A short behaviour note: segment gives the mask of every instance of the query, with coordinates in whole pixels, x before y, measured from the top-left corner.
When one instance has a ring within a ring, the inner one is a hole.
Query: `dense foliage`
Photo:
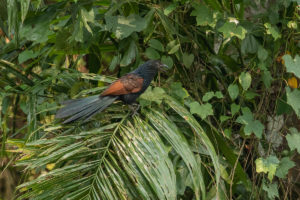
[[[0,0],[0,101],[1,105],[0,130],[1,151],[0,178],[1,189],[13,191],[17,184],[13,197],[11,193],[0,193],[0,198],[37,199],[251,199],[296,199],[300,197],[299,179],[300,153],[300,92],[298,83],[300,76],[300,0],[264,0],[260,1],[244,0],[175,0],[171,1],[157,0],[125,1],[111,0]],[[88,122],[63,125],[53,117],[63,100],[88,96],[101,93],[114,79],[132,70],[148,59],[159,59],[172,68],[168,72],[159,74],[151,86],[139,99],[141,109],[138,116],[132,116],[127,105],[117,102]]]

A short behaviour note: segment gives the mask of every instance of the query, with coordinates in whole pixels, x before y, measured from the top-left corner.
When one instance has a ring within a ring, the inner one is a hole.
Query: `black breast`
[[[121,95],[120,98],[124,103],[129,104],[135,103],[137,98],[139,97],[141,93],[133,93],[131,94]]]

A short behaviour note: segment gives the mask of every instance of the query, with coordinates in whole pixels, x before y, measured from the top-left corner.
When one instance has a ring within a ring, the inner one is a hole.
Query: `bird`
[[[79,99],[74,99],[68,100],[62,103],[64,107],[57,111],[55,118],[60,119],[66,119],[61,123],[65,124],[78,121],[87,121],[96,114],[101,112],[115,101],[120,100],[127,104],[131,105],[135,103],[137,98],[147,89],[153,79],[157,74],[159,70],[166,71],[169,67],[164,64],[159,60],[148,60],[143,64],[133,71],[121,77],[112,83],[100,94],[87,97]]]

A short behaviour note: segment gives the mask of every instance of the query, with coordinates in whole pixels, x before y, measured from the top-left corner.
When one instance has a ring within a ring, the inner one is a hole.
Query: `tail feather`
[[[75,114],[81,110],[82,110],[88,107],[95,102],[99,100],[99,95],[94,95],[96,96],[92,96],[84,98],[72,100],[68,100],[62,103],[62,104],[66,106],[62,108],[56,113],[56,118],[64,118]]]
[[[81,99],[73,100],[69,100],[63,103],[63,104],[67,105],[66,106],[59,110],[56,115],[56,118],[65,118],[70,117],[63,122],[64,123],[69,123],[75,121],[84,119],[84,121],[86,121],[99,112],[103,111],[106,108],[115,101],[118,97],[110,96],[101,97],[98,95],[94,96],[93,96]]]

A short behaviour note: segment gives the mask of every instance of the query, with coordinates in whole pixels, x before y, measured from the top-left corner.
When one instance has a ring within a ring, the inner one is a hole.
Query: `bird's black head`
[[[162,61],[156,60],[149,60],[143,64],[138,68],[134,71],[132,72],[141,75],[143,77],[147,76],[152,79],[157,73],[160,70],[164,71],[165,70],[169,67],[161,62]]]
[[[164,64],[159,60],[150,60],[145,63],[149,63],[149,65],[150,65],[154,68],[158,70],[165,71],[169,68],[166,64]]]

